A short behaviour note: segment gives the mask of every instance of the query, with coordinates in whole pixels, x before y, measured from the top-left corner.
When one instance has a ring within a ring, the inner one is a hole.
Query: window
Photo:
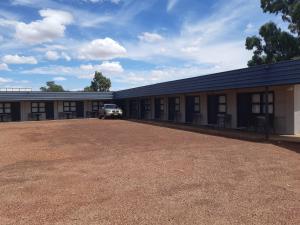
[[[274,94],[272,93],[268,93],[268,112],[269,114],[273,114],[274,112]],[[263,101],[262,110],[263,113],[266,113],[266,109],[265,105],[266,101],[265,94],[262,94]]]
[[[11,104],[9,103],[0,103],[0,114],[10,114],[11,112]]]
[[[255,114],[264,114],[266,113],[266,109],[265,104],[266,100],[265,93],[254,93],[256,94],[252,94],[252,113]],[[273,114],[274,112],[274,95],[273,93],[269,93],[268,96],[268,110],[269,114]]]
[[[101,110],[100,109],[103,105],[103,103],[98,101],[93,101],[92,104],[92,110],[93,112],[97,111]]]
[[[164,100],[162,97],[160,100],[160,111],[163,112],[164,112],[164,106],[165,108],[164,104]]]
[[[45,103],[43,102],[35,102],[31,103],[31,112],[34,113],[44,113],[45,111]]]
[[[64,102],[63,104],[64,108],[63,110],[65,111],[63,112],[76,112],[76,102]]]
[[[181,98],[177,97],[175,99],[175,112],[180,112],[180,99]]]
[[[196,97],[194,97],[194,113],[199,113],[200,111],[200,97],[198,96]]]
[[[151,106],[150,101],[149,99],[145,99],[144,102],[144,111],[149,112],[151,107],[149,106]]]
[[[227,111],[227,100],[225,95],[222,95],[218,96],[218,112],[221,113],[226,113]]]

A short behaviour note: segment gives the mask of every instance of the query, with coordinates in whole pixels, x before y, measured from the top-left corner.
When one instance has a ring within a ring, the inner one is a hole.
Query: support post
[[[269,97],[268,99],[269,93],[269,88],[267,85],[265,88],[265,139],[268,140],[269,140],[270,132],[270,127],[269,120],[270,122],[269,113]]]

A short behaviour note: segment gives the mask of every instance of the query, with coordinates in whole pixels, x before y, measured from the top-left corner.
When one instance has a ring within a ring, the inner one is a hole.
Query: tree
[[[63,92],[65,91],[63,87],[60,85],[54,83],[56,82],[52,81],[48,81],[47,83],[46,81],[46,86],[41,87],[40,90],[44,92]]]
[[[111,80],[103,75],[101,72],[96,71],[93,80],[91,81],[91,85],[85,88],[84,87],[84,91],[90,92],[88,91],[99,92],[105,92],[109,91],[109,90],[111,86]]]
[[[292,33],[300,34],[300,1],[298,0],[261,0],[261,8],[262,8],[264,12],[275,13],[276,15],[280,13],[282,14],[282,20],[289,23],[289,28]]]
[[[260,36],[254,36],[246,38],[246,49],[253,50],[253,55],[252,59],[248,62],[248,66],[252,66],[277,62],[285,60],[289,60],[300,56],[300,2],[296,0],[261,0],[261,6],[264,12],[274,13],[277,14],[281,13],[283,20],[289,23],[289,28],[291,33],[284,31],[277,27],[275,23],[271,22],[265,24],[260,28],[259,33]]]

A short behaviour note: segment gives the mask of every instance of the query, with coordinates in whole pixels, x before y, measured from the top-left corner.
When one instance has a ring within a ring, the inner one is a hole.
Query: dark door
[[[174,97],[170,97],[172,98],[168,98],[168,118],[170,121],[174,121],[175,119],[175,101],[176,101]]]
[[[218,96],[214,95],[209,95],[207,101],[208,116],[207,114],[208,122],[208,124],[216,124],[217,122],[218,106]]]
[[[136,119],[138,118],[139,110],[139,102],[135,100],[131,100],[133,101],[130,101],[130,118],[134,118]]]
[[[250,121],[251,117],[252,109],[251,98],[251,94],[247,93],[241,93],[243,94],[238,94],[237,99],[237,109],[238,123],[238,127],[245,127],[249,126]]]
[[[160,98],[156,98],[155,101],[155,119],[160,119],[160,111],[161,113],[160,104]]]
[[[194,106],[194,96],[186,96],[186,123],[191,123],[193,122]]]
[[[84,103],[80,101],[78,102],[76,102],[76,116],[79,118],[83,118],[84,116]]]
[[[11,117],[12,121],[20,121],[21,119],[20,104],[19,102],[15,102],[11,103]]]
[[[46,115],[46,119],[49,120],[53,120],[54,118],[54,103],[52,102],[46,102],[45,105]]]

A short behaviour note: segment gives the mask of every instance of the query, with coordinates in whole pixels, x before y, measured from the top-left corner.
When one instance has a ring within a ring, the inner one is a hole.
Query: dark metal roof
[[[34,101],[41,100],[39,101],[62,100],[109,100],[113,99],[113,93],[111,92],[46,92],[35,91],[31,92],[0,92],[0,101]]]
[[[272,64],[253,67],[208,75],[161,83],[140,87],[115,92],[115,98],[119,99],[128,98],[151,96],[165,95],[185,93],[212,91],[220,91],[228,89],[249,88],[254,87],[271,86],[295,84],[300,84],[300,60],[292,60],[294,61],[289,61]]]

